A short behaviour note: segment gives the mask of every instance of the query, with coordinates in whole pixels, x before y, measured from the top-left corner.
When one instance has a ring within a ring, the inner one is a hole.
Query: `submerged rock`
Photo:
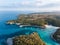
[[[57,30],[53,35],[53,39],[59,43],[60,43],[60,28],[58,29]]]
[[[7,44],[9,45],[13,45],[13,42],[12,38],[8,38],[7,40]]]
[[[46,45],[41,39],[37,33],[35,32],[29,35],[21,35],[13,38],[13,45]]]

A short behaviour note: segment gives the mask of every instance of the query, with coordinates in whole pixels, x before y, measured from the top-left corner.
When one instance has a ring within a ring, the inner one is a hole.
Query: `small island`
[[[32,34],[28,35],[23,35],[17,36],[13,38],[13,45],[46,45],[41,39],[38,34],[39,33],[33,32]]]

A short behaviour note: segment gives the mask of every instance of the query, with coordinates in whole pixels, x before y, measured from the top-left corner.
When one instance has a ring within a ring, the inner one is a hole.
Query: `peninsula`
[[[38,34],[39,33],[33,32],[32,34],[28,35],[21,35],[13,38],[13,45],[46,45],[41,39]]]
[[[10,20],[6,22],[6,24],[10,24],[23,25],[30,25],[39,26],[43,26],[44,28],[44,25],[51,25],[55,26],[60,27],[60,15],[52,15],[54,14],[50,15],[48,14],[46,15],[38,13],[34,13],[30,14],[20,14],[17,18],[16,20]]]

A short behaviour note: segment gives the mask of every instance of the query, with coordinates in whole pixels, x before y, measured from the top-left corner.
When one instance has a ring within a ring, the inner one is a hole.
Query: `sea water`
[[[27,35],[32,33],[33,32],[37,32],[41,38],[46,44],[47,45],[60,45],[52,39],[51,36],[56,30],[56,27],[52,26],[51,28],[51,26],[49,27],[48,25],[46,29],[37,28],[33,27],[34,26],[21,28],[19,26],[15,25],[6,25],[6,21],[11,20],[13,20],[17,18],[19,14],[23,13],[19,11],[0,11],[0,45],[9,45],[7,43],[7,39],[10,38],[20,35]]]

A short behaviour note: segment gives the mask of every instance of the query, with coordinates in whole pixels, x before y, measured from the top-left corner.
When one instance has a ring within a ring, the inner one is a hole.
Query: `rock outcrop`
[[[53,39],[59,43],[60,43],[60,28],[58,29],[57,30],[53,35]]]
[[[14,20],[10,20],[5,23],[7,24],[15,24],[16,21]]]

